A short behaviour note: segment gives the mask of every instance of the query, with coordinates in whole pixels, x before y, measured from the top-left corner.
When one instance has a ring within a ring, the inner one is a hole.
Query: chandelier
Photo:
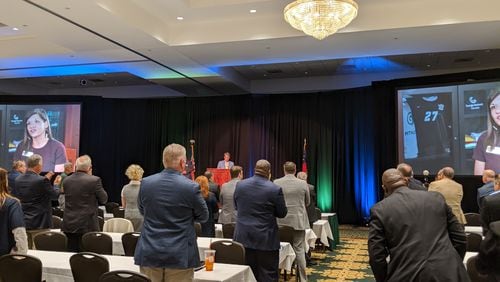
[[[284,13],[284,19],[293,27],[304,32],[306,34],[321,40],[332,34],[336,33],[340,29],[348,25],[357,15],[358,5],[352,0],[297,0],[285,6]]]

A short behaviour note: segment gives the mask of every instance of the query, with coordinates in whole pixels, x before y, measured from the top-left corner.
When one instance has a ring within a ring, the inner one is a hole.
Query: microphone
[[[424,185],[427,187],[429,184],[429,174],[430,174],[428,170],[423,170],[423,173],[422,171],[424,178]]]
[[[194,145],[195,144],[195,140],[193,139],[191,139],[190,142],[191,145]]]

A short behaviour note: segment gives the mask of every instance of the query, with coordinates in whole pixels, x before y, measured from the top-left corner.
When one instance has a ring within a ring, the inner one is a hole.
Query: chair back
[[[105,204],[105,207],[106,213],[113,213],[114,208],[121,206],[118,203],[114,202],[109,202]]]
[[[194,224],[195,232],[197,237],[202,237],[202,227],[200,223],[199,222],[195,222]]]
[[[113,271],[105,273],[100,277],[99,282],[151,282],[151,281],[148,277],[136,272],[130,271],[120,270],[116,270],[118,271]]]
[[[108,260],[104,257],[94,253],[85,252],[75,254],[70,257],[70,264],[73,277],[75,282],[92,282],[99,281],[99,277],[103,274],[109,271],[109,264]]]
[[[11,281],[20,282],[37,282],[42,280],[42,262],[37,258],[29,255],[13,254],[8,254],[0,257],[0,281],[4,281],[7,282]]]
[[[61,229],[62,223],[62,218],[58,216],[52,215],[52,228],[55,229]]]
[[[104,211],[100,208],[98,208],[97,211],[98,216],[100,216],[104,218]]]
[[[113,208],[113,211],[112,211],[114,218],[124,218],[125,214],[125,209],[122,207],[118,207],[120,206]]]
[[[136,246],[137,242],[140,237],[140,232],[127,232],[129,233],[124,233],[122,236],[122,244],[124,249],[125,255],[126,256],[134,256]]]
[[[465,213],[464,215],[467,223],[464,225],[469,226],[482,226],[482,224],[481,215],[477,213]]]
[[[318,208],[315,208],[315,211],[317,220],[318,220],[322,219],[321,212],[322,211]],[[310,223],[311,225],[314,223]]]
[[[482,241],[482,236],[476,233],[467,233],[466,236],[467,240],[466,247],[466,251],[469,252],[479,252],[479,247]]]
[[[471,281],[476,282],[487,282],[491,280],[488,280],[488,276],[479,273],[476,267],[477,256],[472,256],[474,257],[471,257],[467,260],[466,265],[467,272]]]
[[[246,265],[245,254],[245,248],[241,243],[233,241],[227,240],[216,241],[211,243],[210,248],[216,250],[215,257],[215,262],[220,263]]]
[[[223,238],[225,238],[232,239],[234,234],[235,228],[235,223],[227,223],[222,225]]]
[[[104,222],[103,228],[103,232],[109,232],[122,233],[133,232],[134,230],[133,224],[130,220],[122,218],[113,218]]]
[[[293,234],[294,230],[293,227],[284,225],[279,225],[279,234],[280,242],[287,242],[291,244],[293,244]]]
[[[52,210],[52,215],[59,216],[57,217],[63,218],[64,212],[61,208],[57,207],[53,207]]]
[[[84,234],[82,238],[82,247],[85,252],[91,252],[101,254],[112,255],[112,246],[113,244],[111,236],[101,232],[89,232]]]
[[[40,250],[50,251],[67,252],[67,238],[65,234],[61,232],[47,231],[36,234],[33,238],[35,249]]]
[[[104,218],[100,216],[98,216],[98,218],[99,230],[101,231],[103,230],[104,222]]]

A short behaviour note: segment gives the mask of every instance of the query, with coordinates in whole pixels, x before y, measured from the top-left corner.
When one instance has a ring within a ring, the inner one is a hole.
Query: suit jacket
[[[27,230],[40,229],[52,228],[52,215],[51,200],[57,200],[59,193],[59,189],[52,186],[47,178],[39,175],[32,171],[28,170],[26,173],[18,176],[15,181],[16,187],[14,196],[16,196],[21,202],[24,214],[24,219]]]
[[[283,177],[275,180],[274,183],[281,187],[283,192],[288,211],[286,216],[282,219],[278,219],[278,224],[291,226],[296,230],[304,230],[310,228],[306,208],[310,203],[310,199],[309,188],[306,182],[297,178],[292,174],[288,174]]]
[[[423,184],[422,182],[412,177],[410,178],[408,178],[408,188],[415,190],[418,190],[427,191],[427,189]]]
[[[486,236],[489,231],[489,223],[500,220],[500,191],[495,191],[495,192],[484,198],[482,202],[483,203],[483,207],[481,211],[481,216],[483,227],[483,235]]]
[[[98,222],[98,206],[103,205],[107,202],[108,196],[104,189],[100,178],[86,173],[77,171],[64,179],[65,205],[62,227],[62,231],[70,233],[83,233],[96,231],[100,230]]]
[[[404,186],[395,191],[388,197],[374,205],[371,209],[371,214],[368,243],[370,263],[372,270],[377,281],[469,281],[462,259],[465,254],[466,238],[463,227],[457,220],[440,194],[411,190]],[[390,261],[385,260],[390,254]]]
[[[463,195],[463,190],[462,185],[452,180],[453,179],[444,178],[430,183],[428,191],[432,191],[441,193],[444,197],[446,202],[451,208],[453,213],[461,224],[465,224],[466,220],[461,207],[461,203]]]
[[[15,190],[15,180],[21,173],[15,170],[8,172],[8,186],[10,187],[10,191],[12,195],[15,195],[16,191]]]
[[[479,210],[480,212],[482,208],[482,200],[487,196],[494,192],[494,181],[489,181],[491,182],[488,182],[479,188],[478,187],[477,194],[477,199]]]
[[[239,180],[238,178],[235,178],[226,183],[221,186],[220,198],[221,208],[221,212],[219,216],[219,220],[218,222],[223,224],[230,223],[235,223],[237,218],[237,212],[234,207],[234,193],[236,185]]]
[[[206,222],[209,216],[207,206],[200,192],[200,185],[185,177],[178,171],[171,169],[166,169],[161,172],[142,179],[138,200],[139,210],[144,217],[144,222],[142,232],[136,247],[134,259],[136,264],[145,267],[185,269],[199,266],[200,261],[194,225],[194,221]]]
[[[252,176],[254,177],[239,181],[236,185],[234,196],[234,200],[235,208],[238,212],[234,236],[234,240],[243,244],[247,248],[268,251],[279,250],[280,244],[276,217],[281,218],[285,217],[287,213],[287,209],[282,190],[280,187],[274,184],[266,178],[258,175]]]
[[[220,169],[225,169],[225,164],[224,160],[222,160],[218,162],[217,168]],[[234,166],[234,162],[230,161],[228,161],[229,165],[229,169],[230,169]]]
[[[310,202],[309,206],[306,207],[306,211],[307,211],[310,228],[312,229],[313,223],[321,218],[317,216],[316,209],[317,208],[316,201],[316,194],[314,185],[308,184],[310,197]]]

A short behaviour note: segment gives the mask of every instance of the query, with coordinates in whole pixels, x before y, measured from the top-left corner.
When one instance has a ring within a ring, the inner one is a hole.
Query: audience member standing
[[[397,168],[401,173],[407,180],[408,184],[408,188],[415,190],[420,190],[427,191],[426,187],[422,182],[418,180],[413,177],[413,170],[411,166],[405,163],[402,163],[397,166]]]
[[[8,184],[10,188],[10,192],[11,194],[15,194],[15,179],[20,175],[25,173],[26,171],[26,165],[24,161],[20,160],[13,162],[12,170],[8,173]]]
[[[243,244],[245,248],[246,262],[251,268],[258,282],[259,281],[278,281],[278,269],[280,242],[276,217],[281,218],[285,217],[287,213],[287,209],[282,190],[281,188],[269,180],[271,167],[270,163],[266,160],[259,160],[256,164],[254,177],[239,181],[236,185],[234,196],[235,208],[238,212],[234,236],[234,240]]]
[[[481,216],[483,227],[483,235],[486,236],[489,230],[489,224],[495,221],[500,221],[500,174],[497,174],[495,178],[494,185],[494,192],[484,198],[482,203],[483,207],[481,211]]]
[[[317,207],[316,202],[316,196],[315,187],[312,185],[308,183],[309,192],[310,198],[310,204],[306,208],[307,213],[310,227],[312,230],[313,223],[316,221],[322,219],[317,215],[316,210]],[[297,172],[297,178],[303,180],[307,182],[308,176],[306,172]]]
[[[7,171],[0,167],[0,256],[1,256],[11,253],[15,253],[26,254],[28,247],[27,238],[23,215],[22,207],[18,199],[11,196],[8,190],[8,182]]]
[[[219,223],[225,224],[230,223],[235,223],[237,218],[237,212],[234,207],[234,193],[236,186],[237,182],[243,179],[243,171],[242,167],[238,166],[233,166],[230,171],[231,176],[231,180],[229,182],[225,183],[221,186],[220,200],[221,208],[221,213],[219,216]]]
[[[220,197],[220,191],[219,186],[218,184],[214,182],[214,177],[212,173],[213,172],[207,171],[203,175],[208,179],[209,191],[215,196],[217,207],[214,211],[213,215],[215,222],[217,222],[219,217]]]
[[[145,178],[141,182],[138,201],[139,209],[144,218],[144,223],[140,238],[137,244],[134,259],[136,264],[140,266],[140,271],[148,276],[153,281],[192,281],[194,274],[194,267],[200,266],[200,261],[194,225],[194,221],[205,222],[208,218],[208,209],[200,193],[200,188],[198,184],[188,179],[181,174],[185,167],[186,161],[186,150],[183,146],[176,144],[170,144],[163,150],[163,164],[166,169],[161,172]]]
[[[98,206],[103,205],[107,202],[108,196],[102,185],[101,178],[92,175],[92,167],[91,158],[87,155],[82,155],[76,161],[76,172],[64,179],[65,201],[65,208],[63,217],[62,230],[66,235],[68,239],[68,250],[74,252],[79,252],[81,237],[86,233],[100,230],[98,219]]]
[[[489,170],[484,170],[482,177],[482,181],[484,185],[477,189],[477,201],[479,209],[480,212],[482,208],[482,200],[487,196],[491,194],[494,190],[495,172],[492,170],[487,169]]]
[[[64,187],[63,182],[65,178],[73,173],[74,173],[74,168],[73,163],[67,161],[64,165],[64,171],[58,176],[54,182],[54,184],[58,183],[60,190],[60,194],[58,199],[59,207],[64,210],[65,206],[65,202]]]
[[[439,171],[436,177],[436,181],[430,183],[428,191],[432,191],[441,193],[444,197],[446,202],[451,208],[453,213],[461,224],[465,224],[466,220],[461,207],[461,203],[463,196],[463,190],[462,185],[458,183],[453,180],[454,174],[453,168],[449,167],[445,167]]]
[[[217,202],[215,196],[209,189],[209,182],[206,176],[198,176],[195,180],[200,186],[202,196],[204,199],[208,209],[209,216],[206,222],[201,222],[201,229],[202,237],[215,237],[215,223],[214,214],[218,211],[218,207]]]
[[[371,209],[368,244],[370,263],[376,281],[470,281],[462,260],[465,254],[466,238],[463,227],[457,220],[441,195],[437,193],[429,193],[408,189],[407,181],[397,169],[389,169],[384,172],[382,178],[383,187],[386,198],[374,205]]]
[[[309,189],[306,182],[295,177],[296,169],[296,164],[292,162],[286,162],[283,167],[285,176],[274,181],[274,183],[281,187],[283,192],[288,212],[285,218],[278,219],[279,224],[293,227],[293,241],[292,245],[296,255],[296,262],[297,262],[300,281],[307,281],[306,269],[305,250],[304,244],[305,242],[305,229],[310,228],[306,208],[310,203]]]
[[[129,184],[125,185],[122,190],[121,194],[121,198],[122,206],[125,210],[124,215],[125,218],[130,220],[133,224],[135,232],[140,232],[142,228],[143,222],[143,217],[139,211],[137,203],[138,196],[142,178],[144,171],[139,165],[133,164],[126,169],[125,175],[126,174],[130,181]]]
[[[52,215],[51,200],[57,200],[59,193],[59,189],[53,187],[49,180],[53,176],[53,172],[48,172],[45,176],[41,176],[38,174],[42,171],[43,163],[42,156],[34,154],[27,158],[27,170],[25,174],[19,175],[16,179],[16,193],[13,195],[21,200],[28,237],[28,242],[30,249],[32,246],[32,239],[38,232],[46,231],[52,227]]]

